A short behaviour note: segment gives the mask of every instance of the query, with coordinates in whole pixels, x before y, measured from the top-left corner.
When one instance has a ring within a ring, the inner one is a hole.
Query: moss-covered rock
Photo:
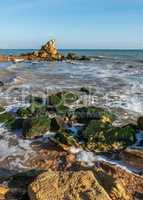
[[[65,150],[67,150],[70,148],[68,147],[74,146],[79,147],[79,144],[76,138],[72,135],[68,133],[63,130],[60,130],[54,137],[53,139],[52,137],[52,141],[57,145]]]
[[[1,105],[0,108],[0,113],[5,111],[5,110]]]
[[[43,135],[44,134],[48,131],[50,130],[50,124],[51,120],[48,116],[44,115],[40,115],[42,116],[32,117],[34,118],[28,118],[24,120],[23,127],[23,135],[27,138],[33,138],[37,136]]]
[[[123,143],[123,144],[125,147],[131,145],[135,143],[135,131],[132,127],[128,126],[126,127],[120,128],[116,127],[118,128],[113,128],[110,130],[106,132],[106,140],[110,143],[119,142]]]
[[[17,111],[17,113],[18,117],[25,118],[29,117],[31,115],[31,111],[30,108],[21,107],[23,108],[19,108]]]
[[[83,137],[85,140],[87,147],[90,149],[105,151],[112,150],[125,147],[134,143],[135,141],[135,130],[129,126],[121,128],[115,127],[108,123],[103,123],[102,120],[92,120],[85,129],[82,133]]]
[[[52,118],[51,121],[50,127],[50,131],[55,132],[57,132],[60,128],[60,126],[56,118]]]
[[[39,104],[43,104],[43,98],[42,97],[32,96],[32,95],[28,97],[29,103],[32,103],[30,104],[34,103]]]
[[[78,100],[78,95],[75,93],[67,91],[68,92],[63,92],[64,103],[70,104]]]
[[[87,124],[92,120],[96,119],[97,120],[103,120],[103,124],[104,122],[107,123],[105,122],[110,123],[112,123],[115,118],[114,114],[105,110],[102,108],[90,106],[91,107],[85,107],[79,108],[75,110],[75,115],[77,118],[78,122]]]
[[[0,114],[0,123],[4,123],[6,127],[10,128],[14,128],[13,127],[15,123],[15,118],[11,113],[7,112],[6,112],[2,114]]]

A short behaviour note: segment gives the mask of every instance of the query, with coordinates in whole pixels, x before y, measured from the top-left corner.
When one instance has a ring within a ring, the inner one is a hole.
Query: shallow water
[[[10,62],[6,63],[0,63],[0,80],[5,83],[5,89],[0,88],[0,102],[1,102],[7,105],[15,104],[13,108],[25,103],[25,96],[31,93],[31,90],[40,93],[45,92],[45,87],[49,92],[49,90],[70,88],[75,89],[84,86],[92,90],[93,95],[86,97],[89,102],[94,105],[103,106],[113,109],[113,110],[122,109],[126,112],[136,117],[143,114],[143,51],[109,51],[105,50],[95,51],[76,51],[76,53],[95,56],[92,61],[75,61],[71,63],[69,62],[28,62],[14,63]],[[0,132],[1,141],[0,142],[0,167],[6,167],[10,169],[22,168],[25,167],[25,163],[29,157],[35,153],[31,147],[30,141],[25,141],[19,138],[1,127]],[[93,157],[88,157],[89,161]],[[119,116],[123,119],[125,117]],[[121,111],[119,115],[122,115]]]

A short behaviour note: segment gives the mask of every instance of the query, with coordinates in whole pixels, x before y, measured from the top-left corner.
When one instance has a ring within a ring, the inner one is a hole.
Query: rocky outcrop
[[[143,149],[131,148],[129,147],[127,148],[123,151],[120,153],[120,156],[123,161],[129,165],[133,167],[135,167],[139,169],[143,169]]]
[[[50,60],[51,59],[58,59],[58,54],[59,56],[57,49],[56,50],[56,45],[55,40],[51,40],[49,41],[44,45],[43,45],[39,51],[34,54],[35,55],[38,57]]]
[[[110,200],[110,198],[108,195],[98,182],[91,171],[87,171],[69,172],[58,172],[48,171],[37,177],[37,179],[31,184],[30,185],[28,190],[29,196],[31,200],[62,200],[66,199],[71,200],[86,200],[84,199],[93,200],[93,199],[100,200]]]
[[[102,162],[101,161],[100,166],[107,174],[112,176],[116,180],[121,183],[122,183],[122,185],[125,190],[130,196],[129,200],[142,200],[143,198],[143,177],[138,175],[132,174],[134,173],[129,173],[129,172],[115,165],[112,165],[108,163]],[[105,183],[110,183],[110,181],[109,181]],[[109,184],[105,184],[108,186],[109,186]],[[112,198],[114,199],[116,200],[116,198]],[[105,179],[104,180],[105,182]]]

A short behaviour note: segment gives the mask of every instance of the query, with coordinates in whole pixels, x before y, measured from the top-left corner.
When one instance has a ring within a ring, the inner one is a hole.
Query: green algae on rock
[[[97,120],[92,120],[85,129],[82,133],[84,139],[88,148],[94,150],[99,150],[104,151],[113,150],[119,148],[123,148],[128,146],[135,143],[135,130],[129,126],[120,128],[116,127],[113,127],[111,124],[103,123],[103,121]]]
[[[27,138],[32,138],[43,135],[44,134],[48,131],[50,130],[50,124],[51,120],[48,116],[44,115],[41,115],[41,116],[29,118],[25,119],[23,123],[23,135]]]
[[[92,120],[96,119],[97,120],[103,119],[103,121],[111,123],[113,122],[115,118],[114,114],[110,112],[105,110],[105,109],[97,107],[91,106],[87,107],[85,107],[77,108],[74,113],[77,118],[77,119],[79,123],[83,123],[87,124]]]

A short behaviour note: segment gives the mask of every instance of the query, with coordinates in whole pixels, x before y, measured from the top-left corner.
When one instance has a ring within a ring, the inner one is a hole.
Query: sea
[[[100,50],[91,50],[87,49],[81,50],[70,49],[66,50],[59,50],[63,54],[74,53],[80,55],[84,55],[93,57],[90,61],[58,61],[53,62],[47,61],[33,61],[19,62],[15,63],[11,62],[0,63],[0,81],[4,82],[6,88],[0,90],[0,103],[4,104],[9,109],[16,109],[16,107],[23,104],[23,97],[31,92],[31,90],[37,92],[41,92],[45,89],[49,91],[66,89],[71,90],[78,90],[82,87],[88,88],[91,93],[90,103],[97,106],[105,107],[113,111],[118,112],[119,117],[124,122],[129,114],[135,121],[138,117],[143,115],[143,50],[108,50],[104,49]],[[26,141],[9,132],[1,124],[0,131],[0,139],[1,137],[0,146],[0,168],[15,169],[24,168],[26,160],[34,154],[33,150],[30,145],[31,141]],[[7,55],[17,55],[34,51],[35,49],[4,49],[0,50],[0,54]]]

